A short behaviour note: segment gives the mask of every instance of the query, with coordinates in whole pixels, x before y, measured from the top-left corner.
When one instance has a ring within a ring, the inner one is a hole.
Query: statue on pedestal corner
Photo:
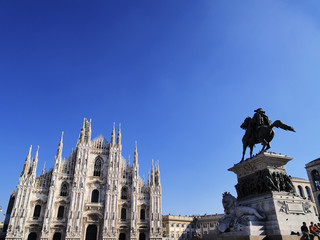
[[[247,222],[248,220],[247,216],[254,216],[259,220],[265,220],[266,216],[265,215],[260,213],[255,209],[251,207],[245,206],[240,206],[237,201],[237,199],[228,192],[224,192],[223,195],[222,203],[224,208],[225,215],[220,219],[217,228],[220,233],[233,230],[233,231],[239,228],[242,224]]]

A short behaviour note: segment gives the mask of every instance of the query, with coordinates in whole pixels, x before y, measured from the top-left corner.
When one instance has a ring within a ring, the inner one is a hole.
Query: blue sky
[[[261,106],[272,121],[279,119],[296,129],[296,133],[286,132],[277,128],[271,151],[284,154],[295,158],[287,166],[288,174],[297,177],[307,178],[304,167],[306,163],[319,157],[319,129],[320,21],[318,1],[176,1],[163,0],[159,1],[0,1],[0,79],[1,129],[0,160],[2,164],[0,204],[5,211],[11,190],[15,189],[30,145],[40,145],[38,175],[45,161],[47,168],[52,167],[61,132],[65,131],[63,156],[67,157],[75,146],[84,117],[92,118],[93,138],[101,134],[109,141],[113,122],[122,126],[123,157],[133,156],[135,139],[138,143],[140,174],[147,176],[151,166],[151,159],[159,159],[163,192],[163,214],[179,214],[184,215],[222,213],[221,195],[225,190],[235,194],[236,175],[226,170],[241,160],[243,130],[239,127],[245,118],[253,115],[253,110]]]

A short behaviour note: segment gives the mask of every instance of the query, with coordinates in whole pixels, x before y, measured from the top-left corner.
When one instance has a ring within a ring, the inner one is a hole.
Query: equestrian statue
[[[285,124],[279,120],[272,123],[271,122],[268,117],[265,113],[262,108],[259,108],[254,111],[255,113],[253,118],[247,117],[241,125],[240,127],[245,130],[246,130],[245,134],[242,139],[243,145],[243,153],[241,163],[244,159],[247,146],[250,148],[250,159],[252,155],[254,144],[261,143],[263,147],[259,153],[261,153],[267,150],[271,147],[270,144],[274,136],[274,132],[273,127],[281,128],[281,129],[296,132],[292,127]]]

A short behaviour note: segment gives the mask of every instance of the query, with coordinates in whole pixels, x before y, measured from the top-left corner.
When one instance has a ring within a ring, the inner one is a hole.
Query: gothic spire
[[[21,174],[21,176],[25,174],[28,174],[30,168],[31,154],[32,149],[32,145],[30,145],[29,151],[25,161],[23,170]]]
[[[127,168],[130,169],[130,155],[129,153],[127,164]]]
[[[137,145],[137,141],[135,141],[135,147],[134,154],[133,165],[137,165],[138,163],[138,158]]]
[[[60,165],[62,157],[63,141],[63,136],[64,132],[62,131],[60,140],[57,151],[55,158],[55,167],[58,164],[57,168]]]
[[[84,141],[85,133],[85,124],[86,120],[84,117],[83,123],[79,136],[78,143],[79,143]]]
[[[159,166],[159,160],[157,160],[156,169],[155,171],[158,173],[160,173]]]
[[[38,156],[39,146],[38,144],[37,149],[34,160],[33,159],[32,170],[32,174],[36,175],[36,171],[38,162]]]
[[[91,140],[91,118],[89,122],[85,117],[83,123],[81,130],[78,141],[78,145],[80,143],[89,143]]]
[[[152,158],[152,166],[151,173],[155,172],[154,171],[154,160]]]
[[[87,142],[90,142],[91,140],[91,123],[92,119],[90,119],[89,123],[87,120],[88,127],[86,135],[87,135]]]
[[[121,143],[121,125],[119,122],[119,127],[117,137],[117,145],[119,145],[120,147]]]
[[[160,185],[160,175],[159,164],[159,160],[157,160],[157,162],[155,172],[155,183],[156,185]]]
[[[151,173],[151,177],[150,182],[151,180],[151,185],[155,184],[154,183],[154,161],[152,158],[152,164]]]
[[[44,163],[43,170],[42,171],[42,175],[45,174],[45,161]]]
[[[115,143],[115,123],[114,121],[113,126],[111,137],[110,145],[112,145],[112,147]]]

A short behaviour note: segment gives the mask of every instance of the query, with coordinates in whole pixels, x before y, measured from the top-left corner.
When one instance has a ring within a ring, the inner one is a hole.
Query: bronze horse
[[[244,159],[246,148],[249,147],[250,149],[250,159],[252,156],[253,148],[255,144],[260,143],[261,143],[263,147],[259,153],[263,153],[262,152],[267,150],[271,147],[270,144],[274,136],[275,131],[274,133],[273,127],[281,128],[281,129],[295,132],[295,131],[292,127],[285,124],[279,120],[276,120],[273,124],[269,125],[265,125],[259,126],[257,130],[255,130],[251,124],[252,123],[252,119],[251,117],[247,117],[244,121],[240,127],[246,130],[246,132],[242,139],[243,145],[243,153],[241,163]],[[251,128],[251,133],[247,133],[249,128]]]

